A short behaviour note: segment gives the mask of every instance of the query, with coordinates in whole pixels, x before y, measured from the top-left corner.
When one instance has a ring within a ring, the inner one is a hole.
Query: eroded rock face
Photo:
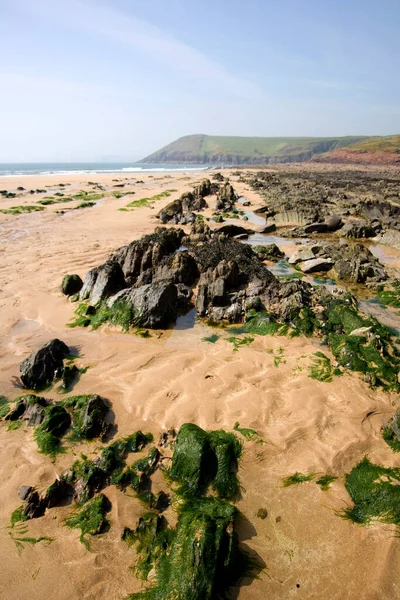
[[[123,271],[119,263],[114,260],[109,260],[104,264],[91,270],[87,275],[79,298],[83,300],[88,299],[94,307],[107,298],[113,295],[117,292],[126,287]]]
[[[383,266],[378,259],[374,257],[370,251],[361,244],[341,244],[331,244],[324,247],[324,251],[326,256],[331,258],[334,263],[335,271],[339,279],[355,283],[365,283],[378,282],[386,280],[388,276]]]
[[[116,302],[124,304],[132,308],[135,317],[134,323],[142,327],[154,328],[154,329],[166,327],[172,322],[176,320],[178,313],[178,292],[176,287],[173,283],[167,282],[160,282],[123,290],[108,300],[108,305],[111,309]]]
[[[134,285],[138,277],[145,271],[149,269],[153,270],[161,263],[162,259],[174,253],[180,247],[184,233],[182,229],[170,229],[158,227],[153,234],[147,235],[121,248],[114,253],[112,257],[122,268],[125,279],[127,285]]]
[[[42,389],[54,381],[62,376],[64,368],[64,360],[70,353],[68,346],[63,342],[58,339],[54,339],[46,344],[23,361],[20,367],[20,377],[24,387],[31,389]]]
[[[340,232],[340,236],[349,238],[358,239],[375,237],[381,229],[380,225],[378,221],[373,222],[366,220],[360,221],[350,221],[345,224]]]
[[[233,208],[235,203],[237,200],[237,195],[232,185],[228,181],[224,184],[220,186],[218,193],[216,206],[217,210],[220,210],[229,212]]]
[[[159,212],[157,216],[162,224],[172,222],[175,224],[191,224],[196,220],[196,216],[195,212],[201,211],[208,206],[204,198],[209,195],[214,194],[218,191],[218,184],[211,183],[209,179],[205,179],[197,186],[193,190],[193,192],[186,192],[178,199],[170,203]]]

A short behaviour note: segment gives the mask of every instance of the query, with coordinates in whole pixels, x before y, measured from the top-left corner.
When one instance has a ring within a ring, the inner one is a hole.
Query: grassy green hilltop
[[[182,137],[140,161],[144,163],[177,163],[200,164],[221,164],[228,165],[271,164],[297,162],[301,162],[322,157],[327,161],[332,152],[336,161],[340,159],[340,152],[349,150],[355,159],[364,155],[377,154],[390,156],[389,162],[393,162],[393,157],[400,156],[400,136],[373,137],[363,136],[329,137],[322,138],[310,137],[248,137],[226,136],[210,136],[202,134],[196,134]],[[346,151],[345,161],[352,160]]]

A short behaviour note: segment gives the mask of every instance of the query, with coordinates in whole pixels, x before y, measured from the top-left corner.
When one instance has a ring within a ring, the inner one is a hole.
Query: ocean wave
[[[102,168],[84,169],[53,169],[49,170],[31,169],[14,169],[0,170],[0,177],[42,176],[58,175],[62,176],[67,175],[79,175],[102,174],[135,173],[187,172],[188,171],[203,171],[210,168],[206,166],[189,166],[182,165],[173,167],[163,166],[152,167],[150,166],[136,166],[106,169]]]

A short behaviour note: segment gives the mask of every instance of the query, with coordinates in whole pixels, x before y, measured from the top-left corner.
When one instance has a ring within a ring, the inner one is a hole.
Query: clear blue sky
[[[194,133],[271,136],[323,136],[355,134],[381,135],[400,132],[400,0],[142,0],[0,0],[1,29],[0,44],[0,162],[27,161],[136,160],[183,135]]]

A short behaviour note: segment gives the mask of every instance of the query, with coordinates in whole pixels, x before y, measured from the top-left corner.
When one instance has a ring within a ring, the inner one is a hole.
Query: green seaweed
[[[140,314],[131,304],[121,300],[114,302],[113,306],[109,307],[106,302],[102,302],[93,313],[89,312],[87,303],[80,303],[75,311],[76,319],[67,325],[73,328],[79,326],[86,327],[90,325],[94,331],[107,322],[115,326],[120,326],[124,332],[128,332],[131,327],[136,327],[139,333],[142,337],[150,337],[140,327]]]
[[[214,344],[215,343],[222,337],[217,334],[212,334],[211,336],[205,337],[202,338],[202,341]]]
[[[400,280],[395,280],[392,285],[392,289],[383,289],[379,290],[376,298],[378,302],[386,306],[390,306],[394,308],[400,308]]]
[[[157,201],[165,197],[169,197],[173,190],[167,190],[151,197],[138,199],[131,202],[127,204],[126,209],[134,209],[144,207],[148,207],[152,205]]]
[[[108,522],[105,516],[110,509],[110,502],[104,494],[99,494],[99,495],[86,503],[82,508],[78,510],[71,516],[64,520],[64,524],[70,528],[76,528],[81,530],[80,536],[80,540],[89,551],[90,549],[90,544],[86,537],[86,536],[91,535],[91,536],[98,535],[102,532],[108,523]]]
[[[315,478],[315,473],[304,474],[299,472],[294,473],[294,474],[283,479],[283,487],[288,487],[294,485],[303,483],[311,481]]]
[[[345,479],[345,486],[354,504],[340,512],[341,516],[358,524],[368,525],[372,520],[377,520],[383,523],[400,526],[400,468],[387,468],[370,462],[368,457],[364,457],[359,464],[355,466]]]
[[[28,520],[28,517],[25,515],[24,510],[24,505],[20,505],[19,507],[12,512],[10,519],[10,528],[14,528],[17,523],[23,522]]]
[[[253,440],[254,436],[258,436],[258,434],[256,430],[249,428],[241,428],[239,422],[235,422],[233,429],[242,435],[248,440]]]
[[[5,214],[17,215],[26,213],[37,212],[45,210],[44,207],[40,206],[32,205],[23,205],[21,206],[14,206],[8,209],[0,209],[0,213]]]
[[[0,395],[0,419],[5,417],[8,413],[10,411],[10,407],[9,402],[6,396],[2,395]]]
[[[321,382],[332,382],[334,376],[338,376],[343,373],[336,367],[332,367],[331,361],[326,355],[319,351],[314,354],[315,358],[313,362],[309,367],[308,376]]]
[[[239,348],[246,346],[254,342],[254,337],[249,336],[247,337],[242,338],[233,336],[227,338],[227,341],[232,344],[233,344],[233,352],[238,352]]]
[[[320,486],[321,490],[326,491],[329,489],[331,483],[337,479],[337,477],[329,475],[323,475],[316,480],[316,484]]]

